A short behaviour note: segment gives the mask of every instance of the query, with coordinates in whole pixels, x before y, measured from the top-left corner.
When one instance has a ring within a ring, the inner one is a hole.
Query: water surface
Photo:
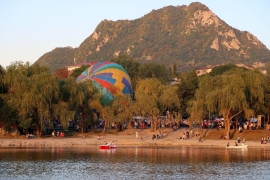
[[[270,149],[265,148],[259,149],[235,149],[180,147],[122,147],[112,150],[100,150],[95,146],[90,146],[86,148],[67,148],[63,147],[37,148],[0,148],[0,179],[67,179],[162,179],[233,179],[270,179]]]

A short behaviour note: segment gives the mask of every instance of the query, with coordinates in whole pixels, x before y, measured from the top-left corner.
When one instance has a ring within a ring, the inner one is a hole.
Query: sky
[[[46,53],[51,51],[57,47],[65,47],[70,46],[74,48],[78,47],[86,38],[92,34],[99,23],[104,19],[116,21],[119,20],[133,20],[141,17],[155,9],[156,10],[170,5],[175,6],[189,5],[191,3],[197,1],[187,0],[11,0],[0,0],[0,65],[5,68],[13,62],[20,61],[24,63],[28,62],[33,63]],[[266,0],[197,0],[205,5],[221,19],[231,26],[242,31],[248,31],[258,38],[270,50],[270,1]]]

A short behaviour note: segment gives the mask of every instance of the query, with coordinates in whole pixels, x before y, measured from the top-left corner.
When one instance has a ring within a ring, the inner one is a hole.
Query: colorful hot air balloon
[[[99,62],[87,68],[81,75],[80,74],[76,80],[76,82],[78,81],[91,80],[97,88],[99,88],[104,97],[101,101],[102,105],[107,105],[113,100],[113,96],[118,92],[122,92],[122,94],[128,94],[132,95],[133,91],[132,90],[131,82],[128,74],[124,68],[120,65],[116,63],[112,62]]]

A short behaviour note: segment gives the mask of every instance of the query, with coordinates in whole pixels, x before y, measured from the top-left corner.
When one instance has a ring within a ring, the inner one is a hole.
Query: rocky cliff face
[[[227,63],[242,63],[246,64],[258,61],[265,62],[270,60],[270,51],[254,36],[250,33],[245,31],[241,31],[229,26],[216,15],[207,7],[200,3],[192,3],[188,6],[170,6],[162,8],[158,10],[154,10],[142,17],[134,20],[125,20],[113,21],[105,20],[100,23],[92,34],[81,43],[74,55],[72,63],[76,63],[88,61],[101,61],[108,60],[120,54],[128,54],[138,61],[151,61],[157,63],[163,63],[169,66],[174,62],[178,65],[178,69],[181,71],[208,65],[213,65]]]

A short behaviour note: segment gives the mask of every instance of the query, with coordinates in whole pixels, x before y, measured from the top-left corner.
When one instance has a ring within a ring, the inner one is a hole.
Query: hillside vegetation
[[[164,7],[158,10],[154,10],[140,18],[133,20],[120,20],[116,21],[104,20],[100,22],[93,33],[83,41],[79,47],[68,54],[67,53],[57,54],[58,58],[54,58],[54,50],[50,54],[50,59],[44,57],[39,59],[37,63],[49,65],[51,69],[59,68],[59,65],[69,65],[74,63],[109,60],[120,54],[127,54],[139,62],[145,62],[164,63],[167,67],[176,62],[178,71],[185,71],[209,65],[214,65],[231,63],[234,64],[238,63],[251,64],[254,62],[266,62],[270,60],[270,51],[257,38],[247,31],[241,31],[232,27],[222,20],[216,15],[206,6],[198,2],[189,5]]]

